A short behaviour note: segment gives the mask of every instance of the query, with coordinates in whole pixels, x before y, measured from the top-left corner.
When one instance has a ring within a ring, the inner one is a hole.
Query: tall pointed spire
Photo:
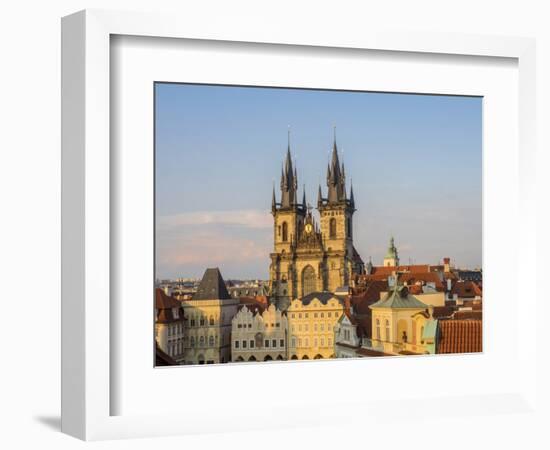
[[[321,186],[319,183],[318,192],[318,197],[317,204],[318,202],[318,207],[321,207],[323,203],[322,193]]]
[[[327,170],[327,185],[329,189],[328,196],[328,203],[336,203],[345,200],[345,182],[343,173],[343,167],[340,166],[336,137],[336,127],[334,127],[334,137],[331,161]]]
[[[307,207],[306,199],[306,196],[305,183],[303,186],[303,193],[302,206],[305,211]]]
[[[350,188],[350,206],[355,209],[354,195],[353,188],[353,182],[351,179]]]
[[[287,150],[285,160],[282,171],[281,180],[281,202],[280,204],[281,208],[289,208],[297,206],[297,171],[293,166],[292,157],[290,149],[290,128],[288,134]]]

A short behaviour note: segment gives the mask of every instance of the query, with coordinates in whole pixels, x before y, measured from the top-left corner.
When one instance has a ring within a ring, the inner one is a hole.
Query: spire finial
[[[290,125],[288,125],[287,136],[288,145],[288,149],[290,149]]]
[[[333,128],[333,142],[335,148],[336,146],[336,126],[334,123]]]

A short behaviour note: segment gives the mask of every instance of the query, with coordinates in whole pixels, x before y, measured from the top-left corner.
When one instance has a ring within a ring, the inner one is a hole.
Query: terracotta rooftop
[[[156,288],[155,293],[155,308],[160,309],[167,309],[176,308],[181,306],[179,302],[172,297],[165,294],[163,290],[159,288]]]
[[[444,354],[445,353],[467,353],[482,352],[482,320],[439,320],[439,334],[436,353]]]
[[[245,305],[253,314],[258,313],[262,314],[268,306],[267,297],[263,296],[258,296],[254,297],[239,297],[240,304],[237,310],[241,310]]]
[[[460,310],[455,312],[452,316],[453,319],[458,319],[462,320],[471,319],[482,320],[482,311],[478,310],[464,311],[460,311]]]
[[[482,296],[482,290],[480,286],[476,283],[472,281],[457,281],[453,286],[451,290],[451,295],[456,295],[460,298],[474,298],[477,296]]]
[[[368,306],[380,300],[380,294],[383,292],[388,291],[388,285],[386,281],[375,280],[368,282],[363,292],[350,296],[350,302],[355,314],[366,314],[371,312]]]
[[[452,315],[456,310],[456,308],[452,306],[437,306],[433,308],[433,316],[435,319],[448,318],[452,316]]]
[[[399,275],[399,282],[406,283],[411,286],[417,283],[434,283],[435,287],[437,291],[445,291],[445,286],[440,277],[438,273],[434,272],[418,272],[414,273],[410,272],[411,273],[403,273]]]
[[[358,349],[357,348],[356,352],[358,355],[374,357],[383,356],[395,356],[390,354],[389,354],[362,347]]]
[[[164,324],[184,321],[184,316],[183,309],[178,301],[171,297],[166,295],[162,289],[156,288],[155,305],[155,309],[157,314],[156,319],[156,323],[160,323]],[[177,319],[174,314],[175,309],[179,310]]]
[[[401,265],[399,266],[373,266],[372,269],[371,275],[385,275],[387,276],[391,274],[396,271],[402,272],[419,273],[423,273],[430,272],[430,265]]]

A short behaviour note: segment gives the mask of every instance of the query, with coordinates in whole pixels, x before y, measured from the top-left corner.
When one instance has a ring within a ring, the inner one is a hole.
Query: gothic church
[[[274,218],[274,251],[270,255],[270,284],[272,301],[282,310],[286,310],[292,299],[301,298],[313,292],[327,291],[334,292],[340,287],[349,286],[356,275],[364,273],[364,265],[353,244],[353,215],[356,210],[352,186],[348,198],[346,189],[344,164],[340,165],[337,146],[335,138],[333,145],[331,161],[328,166],[326,179],[328,190],[326,199],[319,185],[317,205],[320,218],[320,226],[311,213],[311,207],[306,204],[305,189],[302,200],[298,202],[298,187],[297,171],[293,166],[289,144],[281,175],[280,187],[281,191],[280,202],[277,202],[274,187],[272,199],[272,214]]]

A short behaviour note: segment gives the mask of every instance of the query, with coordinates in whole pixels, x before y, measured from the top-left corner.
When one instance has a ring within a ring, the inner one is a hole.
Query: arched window
[[[212,316],[210,316],[209,321],[209,325],[214,325],[214,317]]]
[[[287,222],[283,222],[282,227],[282,240],[283,242],[287,242],[288,238],[288,227]]]
[[[196,337],[192,336],[190,338],[190,345],[191,347],[195,347],[195,338]]]
[[[200,321],[200,326],[204,326],[205,324],[205,317],[203,316],[201,316]]]
[[[385,323],[385,329],[386,337],[386,341],[390,341],[390,325],[388,320],[386,320]]]
[[[212,347],[214,346],[214,336],[210,336],[209,339],[209,346]]]
[[[205,340],[204,336],[200,336],[199,340],[200,346],[201,347],[203,347],[205,344]]]
[[[304,269],[302,273],[302,296],[305,296],[312,292],[315,292],[316,288],[316,277],[315,272],[312,266],[308,264]]]
[[[380,320],[378,319],[376,319],[376,336],[377,340],[380,340],[381,336],[380,335]]]
[[[329,231],[330,238],[336,238],[336,220],[335,218],[331,218],[330,220]]]

